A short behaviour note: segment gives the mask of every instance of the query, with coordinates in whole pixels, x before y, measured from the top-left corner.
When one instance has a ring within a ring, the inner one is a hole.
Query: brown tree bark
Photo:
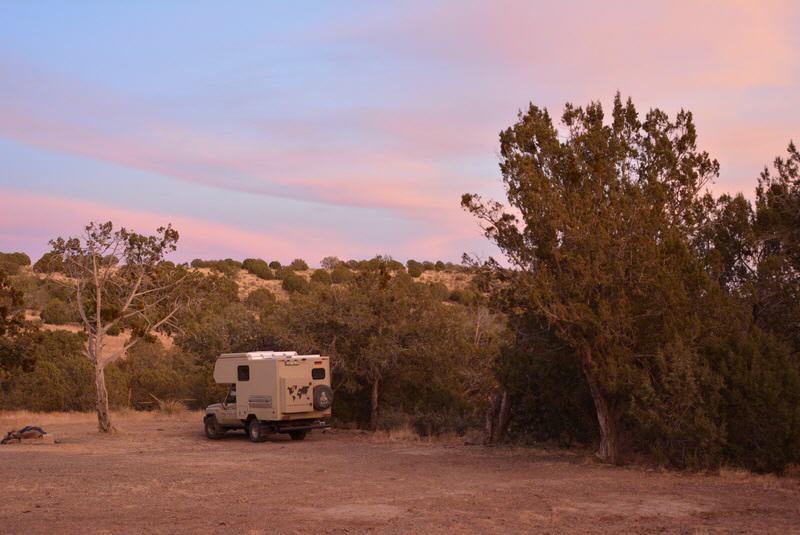
[[[511,405],[510,398],[507,391],[503,390],[502,392],[498,392],[493,395],[485,416],[484,439],[484,444],[487,445],[498,443],[504,439],[510,420],[510,413]]]
[[[613,464],[620,463],[617,417],[606,397],[603,393],[592,370],[590,357],[585,357],[582,366],[584,375],[587,381],[597,414],[598,423],[600,430],[600,444],[596,455],[601,461]]]
[[[489,445],[493,443],[495,432],[495,428],[497,421],[497,417],[499,413],[500,403],[500,393],[495,393],[491,398],[490,403],[486,410],[485,417],[484,436],[483,441],[484,445]]]
[[[508,391],[503,390],[500,401],[500,405],[497,419],[497,423],[495,427],[495,442],[498,443],[504,440],[510,420],[511,412],[511,403]]]
[[[95,368],[96,404],[96,409],[98,420],[98,427],[101,432],[110,432],[114,430],[110,420],[109,409],[108,394],[105,382],[104,367],[96,361]]]
[[[378,418],[379,398],[380,378],[376,377],[372,382],[371,395],[370,427],[370,431],[376,431],[378,427]]]

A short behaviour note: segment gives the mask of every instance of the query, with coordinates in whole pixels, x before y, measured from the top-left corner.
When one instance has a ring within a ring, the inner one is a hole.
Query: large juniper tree
[[[718,173],[718,163],[696,147],[696,133],[691,113],[682,110],[673,118],[656,108],[641,118],[630,100],[624,102],[617,94],[609,123],[599,102],[580,108],[567,103],[558,129],[547,111],[532,104],[513,126],[500,134],[502,175],[509,207],[467,193],[462,200],[463,206],[481,220],[487,236],[496,243],[510,264],[510,270],[490,261],[513,291],[506,310],[513,324],[516,318],[542,325],[578,359],[595,407],[601,440],[598,456],[609,462],[618,462],[623,413],[629,408],[633,392],[650,387],[669,360],[670,347],[690,348],[679,353],[691,353],[692,341],[697,335],[702,297],[708,295],[709,281],[690,245],[702,210],[700,192]]]

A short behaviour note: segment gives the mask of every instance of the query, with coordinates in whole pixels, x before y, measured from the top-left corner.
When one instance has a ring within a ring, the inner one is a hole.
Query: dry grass
[[[159,411],[164,414],[171,415],[184,413],[188,410],[186,406],[181,400],[164,400],[158,402]]]
[[[463,289],[469,286],[472,278],[471,274],[449,272],[425,271],[418,279],[419,281],[426,282],[438,282],[443,284],[450,290],[459,289]]]

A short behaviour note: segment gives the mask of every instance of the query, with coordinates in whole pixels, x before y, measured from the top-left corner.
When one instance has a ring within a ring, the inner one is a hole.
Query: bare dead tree
[[[93,223],[86,225],[82,237],[59,238],[51,240],[52,252],[62,259],[65,278],[62,282],[71,288],[73,300],[87,336],[85,354],[95,368],[96,408],[100,432],[109,432],[114,430],[110,419],[108,393],[105,381],[105,367],[121,357],[142,338],[155,331],[168,331],[177,329],[175,318],[179,311],[188,304],[189,296],[186,290],[190,274],[184,266],[176,266],[163,260],[165,255],[175,250],[179,235],[170,225],[157,229],[155,235],[146,236],[121,228],[115,231],[111,222]],[[111,352],[107,351],[106,339],[110,332],[128,331],[130,335],[123,347]]]

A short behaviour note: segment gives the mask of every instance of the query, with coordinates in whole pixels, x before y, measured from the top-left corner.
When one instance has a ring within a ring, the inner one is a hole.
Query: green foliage
[[[428,282],[427,285],[431,290],[432,294],[436,298],[441,301],[447,300],[450,294],[450,290],[448,289],[446,285],[440,282]]]
[[[31,326],[24,320],[24,300],[23,293],[11,284],[11,280],[4,271],[0,268],[0,385],[12,373],[21,369],[27,369],[32,365],[34,358],[21,341],[22,337],[30,332]]]
[[[46,274],[64,271],[63,259],[59,254],[51,252],[46,252],[33,266],[33,270],[38,273],[44,273]]]
[[[275,306],[277,302],[276,298],[272,291],[265,288],[260,288],[250,292],[245,299],[245,305],[249,308],[260,313],[267,311],[271,311]]]
[[[93,367],[83,353],[84,336],[63,331],[42,331],[31,335],[25,341],[25,346],[35,360],[35,366],[27,371],[16,374],[12,382],[6,385],[4,395],[0,397],[0,403],[3,409],[26,409],[36,411],[71,411],[92,409],[94,402],[94,376]]]
[[[274,274],[267,263],[264,260],[248,258],[242,262],[242,266],[245,270],[262,279],[269,280],[276,278]]]
[[[681,111],[673,120],[656,108],[641,119],[630,101],[625,103],[617,96],[609,124],[597,102],[581,109],[567,104],[562,119],[564,136],[559,134],[546,111],[532,105],[516,124],[501,134],[501,169],[511,209],[465,194],[462,205],[485,223],[486,235],[505,253],[511,269],[491,260],[482,266],[494,306],[505,312],[515,337],[497,362],[497,378],[514,400],[512,432],[566,442],[600,439],[600,457],[617,462],[624,453],[646,453],[663,464],[697,468],[733,463],[757,470],[778,471],[798,460],[800,373],[797,356],[799,286],[793,246],[797,243],[800,156],[792,146],[788,160],[776,159],[775,176],[766,170],[759,182],[755,212],[743,196],[701,196],[697,193],[718,173],[718,163],[696,148],[696,134],[690,113]]]
[[[280,262],[275,260],[274,260],[269,263],[269,267],[274,270],[278,270],[282,267]]]
[[[392,276],[385,269],[365,271],[349,282],[333,286],[314,285],[307,294],[293,294],[289,302],[270,316],[268,337],[281,347],[292,347],[304,352],[320,352],[333,356],[334,382],[337,393],[335,412],[342,417],[366,422],[371,419],[370,390],[376,383],[387,406],[409,414],[448,411],[472,414],[473,408],[468,401],[472,376],[463,372],[477,368],[468,360],[485,355],[490,351],[472,351],[469,337],[475,333],[475,326],[465,327],[466,321],[460,310],[442,303],[431,286],[416,283],[406,275]]]
[[[180,348],[201,360],[213,362],[219,354],[227,352],[249,351],[258,346],[259,334],[259,323],[253,312],[239,302],[225,305],[218,302],[208,304],[195,314],[184,318],[182,332],[176,335],[175,342]]]
[[[320,262],[320,266],[324,269],[329,270],[333,270],[339,265],[343,263],[338,257],[332,256],[328,256],[323,258]]]
[[[243,266],[241,262],[229,258],[222,260],[209,260],[195,259],[191,261],[190,266],[196,268],[207,268],[230,277],[234,277]]]
[[[294,259],[291,263],[289,267],[294,271],[305,271],[310,268],[304,260],[297,258],[299,259]]]
[[[414,260],[409,260],[406,264],[408,274],[415,278],[420,277],[424,270],[421,263]]]
[[[757,471],[781,472],[788,465],[800,463],[800,371],[796,358],[788,349],[773,336],[757,328],[747,332],[734,333],[709,345],[707,351],[710,361],[724,379],[719,392],[720,412],[723,416],[726,434],[723,447],[727,461]]]
[[[282,288],[288,292],[293,293],[295,292],[304,293],[308,290],[308,281],[303,277],[292,272],[287,272],[282,281]]]
[[[311,282],[313,282],[325,285],[330,285],[332,282],[332,278],[330,273],[324,269],[318,269],[313,272],[311,276]]]
[[[14,275],[18,273],[22,267],[30,265],[32,260],[24,253],[19,252],[9,253],[4,253],[0,252],[0,269],[11,275]]]
[[[40,315],[43,322],[47,324],[60,325],[72,322],[77,320],[75,310],[65,302],[57,298],[52,298],[45,306],[42,310]]]
[[[344,263],[340,263],[335,266],[331,272],[331,279],[332,283],[338,284],[345,283],[351,281],[354,277],[353,272]]]
[[[126,378],[128,400],[131,407],[143,409],[160,408],[159,399],[163,404],[169,401],[185,403],[193,408],[201,408],[205,402],[210,401],[205,393],[207,380],[203,375],[208,369],[196,363],[194,359],[179,349],[165,350],[159,342],[150,343],[142,342],[133,347],[129,352],[127,358],[114,364],[120,375]]]
[[[445,266],[444,262],[440,261],[437,261],[434,265],[434,269],[437,271],[443,271],[445,270]]]

